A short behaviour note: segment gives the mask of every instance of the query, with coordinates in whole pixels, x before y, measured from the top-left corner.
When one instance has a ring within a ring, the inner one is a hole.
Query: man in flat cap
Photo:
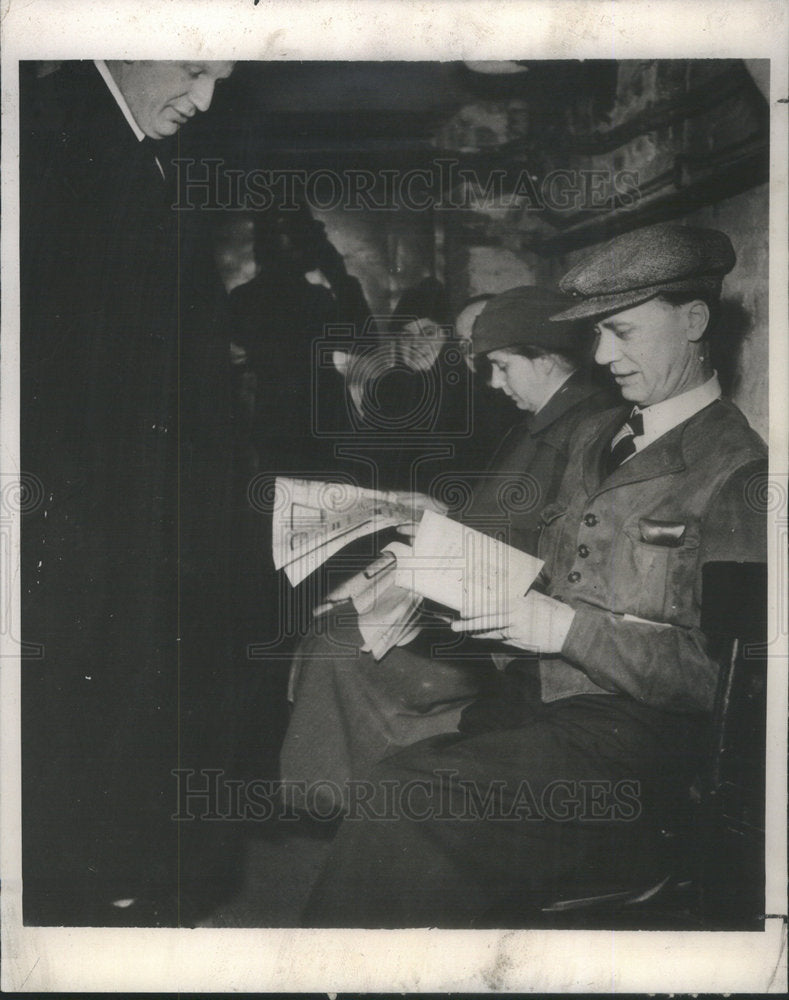
[[[344,823],[304,916],[306,926],[483,926],[487,916],[509,898],[540,900],[590,868],[611,879],[613,863],[625,859],[624,875],[632,874],[633,857],[649,855],[640,838],[654,828],[655,810],[664,809],[690,784],[713,704],[719,668],[700,625],[701,567],[712,560],[765,561],[764,518],[745,500],[750,483],[766,471],[765,446],[733,404],[724,400],[708,359],[707,339],[723,279],[736,260],[727,236],[711,230],[664,225],[628,234],[597,250],[565,276],[559,286],[577,300],[555,320],[592,320],[597,334],[595,359],[612,373],[628,405],[590,417],[576,435],[557,500],[544,509],[540,554],[544,560],[545,594],[533,590],[503,612],[453,624],[456,630],[539,654],[540,694],[523,702],[520,721],[474,734],[448,734],[427,740],[382,761],[367,775],[374,790],[420,786],[419,806],[380,813],[376,822]]]
[[[281,757],[283,778],[288,782],[332,783],[347,796],[346,781],[362,777],[370,766],[385,755],[429,736],[478,724],[471,717],[461,720],[461,712],[484,688],[492,691],[475,709],[473,716],[508,713],[517,683],[494,671],[490,657],[468,642],[461,658],[451,636],[440,638],[432,628],[405,647],[391,650],[379,663],[369,654],[357,652],[363,642],[354,625],[342,627],[330,619],[328,629],[305,638],[297,654],[292,675],[293,710]],[[568,445],[576,427],[586,417],[613,404],[612,391],[593,379],[589,370],[591,338],[578,324],[550,322],[550,315],[570,304],[569,298],[554,290],[522,285],[490,299],[473,326],[472,345],[476,363],[490,373],[491,384],[508,396],[525,417],[507,432],[487,472],[469,472],[461,467],[436,481],[438,499],[456,500],[451,515],[486,533],[499,534],[519,549],[536,553],[540,510],[556,496],[567,459]],[[442,656],[434,652],[449,640],[453,647]],[[502,649],[501,668],[515,657]],[[509,663],[510,675],[523,666]]]

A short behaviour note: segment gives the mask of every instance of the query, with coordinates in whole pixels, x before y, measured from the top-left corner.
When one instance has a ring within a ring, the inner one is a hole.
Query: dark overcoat
[[[169,818],[175,810],[173,767],[221,765],[220,706],[230,661],[230,598],[234,543],[233,444],[226,302],[205,235],[195,214],[178,211],[155,157],[167,168],[170,152],[163,144],[138,141],[92,62],[65,64],[55,74],[23,86],[21,134],[21,462],[38,495],[22,521],[22,626],[27,655],[23,661],[23,758],[26,885],[40,878],[172,881],[182,832]]]

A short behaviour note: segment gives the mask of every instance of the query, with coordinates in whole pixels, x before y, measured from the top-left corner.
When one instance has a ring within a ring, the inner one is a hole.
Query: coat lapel
[[[589,497],[630,484],[644,481],[684,470],[685,464],[682,448],[682,438],[688,420],[672,429],[621,465],[607,477],[604,472],[604,464],[611,441],[618,425],[624,417],[624,410],[619,410],[614,418],[606,424],[598,437],[588,445],[584,457],[584,481]]]
[[[603,421],[597,434],[588,441],[583,454],[583,476],[584,484],[587,494],[591,496],[597,493],[604,478],[604,465],[613,435],[621,424],[629,409],[622,406],[608,412],[606,419]]]
[[[539,434],[574,406],[600,391],[599,385],[590,382],[583,371],[577,370],[567,380],[538,412],[529,418],[529,429],[531,434],[535,435]]]
[[[532,435],[530,426],[528,421],[522,421],[509,430],[490,467],[498,471],[519,473],[528,468],[533,460],[536,452],[537,444]]]

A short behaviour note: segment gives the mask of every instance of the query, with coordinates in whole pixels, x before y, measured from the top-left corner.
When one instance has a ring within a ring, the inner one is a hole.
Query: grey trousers
[[[302,926],[387,928],[432,926],[454,928],[477,926],[493,908],[512,901],[540,900],[590,872],[604,880],[628,876],[651,860],[648,856],[660,825],[675,813],[695,769],[702,721],[649,709],[619,696],[581,696],[546,705],[525,706],[521,725],[475,733],[444,734],[429,738],[377,763],[365,777],[369,793],[343,821],[302,918]]]
[[[319,620],[316,629],[301,641],[292,665],[289,694],[293,709],[281,752],[280,771],[285,795],[292,805],[323,817],[348,806],[348,782],[364,776],[374,764],[398,750],[432,736],[456,731],[462,710],[482,693],[496,670],[489,656],[476,645],[471,652],[454,637],[443,641],[454,642],[454,648],[442,650],[441,641],[424,634],[409,646],[391,650],[380,662],[359,649],[364,644],[352,614],[346,611]]]

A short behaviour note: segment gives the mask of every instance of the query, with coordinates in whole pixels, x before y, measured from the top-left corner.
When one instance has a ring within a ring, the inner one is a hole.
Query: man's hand
[[[439,514],[445,515],[449,509],[448,505],[426,494],[420,492],[404,491],[397,490],[392,491],[395,496],[398,503],[411,508],[415,511],[419,511],[430,510]]]
[[[365,569],[331,590],[326,596],[324,602],[313,608],[313,616],[318,617],[340,604],[353,601],[358,611],[374,604],[377,596],[383,589],[387,589],[394,581],[394,570],[396,566],[396,555],[385,550]]]
[[[576,613],[568,606],[554,599],[531,591],[501,612],[474,618],[460,619],[452,623],[452,631],[473,633],[472,637],[486,639],[498,639],[510,646],[525,650],[546,653],[560,652]]]
[[[446,515],[448,508],[446,504],[420,492],[394,491],[399,503],[414,510],[414,520],[396,525],[396,531],[402,536],[409,539],[409,543],[413,541],[418,531],[420,520],[416,516],[417,512],[422,512],[429,510],[442,515]]]

